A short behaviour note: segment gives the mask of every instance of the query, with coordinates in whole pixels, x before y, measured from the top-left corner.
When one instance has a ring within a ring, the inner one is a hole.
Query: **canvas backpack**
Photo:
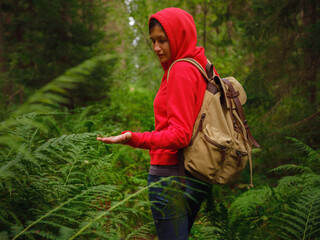
[[[239,178],[249,159],[251,180],[250,187],[253,187],[252,178],[252,164],[251,151],[253,146],[260,147],[253,137],[249,129],[242,106],[246,102],[247,96],[241,84],[234,77],[221,78],[213,73],[213,66],[208,60],[206,70],[195,60],[191,58],[179,59],[172,63],[168,71],[167,77],[168,81],[171,68],[176,62],[183,61],[191,63],[199,70],[206,80],[207,85],[201,108],[194,125],[192,137],[189,145],[181,150],[179,153],[180,176],[184,174],[184,168],[195,177],[205,182],[213,184],[229,184],[234,182]]]

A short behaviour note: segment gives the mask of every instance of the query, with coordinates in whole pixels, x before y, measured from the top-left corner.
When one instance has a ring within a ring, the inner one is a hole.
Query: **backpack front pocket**
[[[204,134],[204,138],[207,142],[216,147],[216,148],[221,154],[221,162],[222,164],[225,160],[227,147],[224,146],[218,143]],[[216,154],[212,154],[215,155],[210,157],[212,158],[216,158]]]
[[[201,129],[196,136],[192,142],[193,143],[184,149],[185,164],[185,168],[191,172],[200,179],[211,183],[216,182],[220,175],[220,173],[228,152],[230,152],[228,147],[231,143],[231,139],[226,136],[222,136],[221,132],[211,125],[207,125],[207,129]],[[211,161],[205,161],[205,159],[209,160]]]
[[[244,152],[236,150],[230,150],[230,156],[227,161],[223,164],[223,168],[221,172],[220,176],[217,182],[221,184],[231,183],[238,179],[240,176],[248,160],[248,154]]]
[[[224,155],[224,149],[227,149],[221,145],[217,144],[213,144],[203,132],[199,132],[196,138],[194,139],[193,144],[187,147],[183,151],[185,162],[185,168],[190,172],[197,178],[206,182],[211,183],[215,182],[219,175],[221,170],[221,166],[223,161]],[[210,159],[210,161],[206,160]]]

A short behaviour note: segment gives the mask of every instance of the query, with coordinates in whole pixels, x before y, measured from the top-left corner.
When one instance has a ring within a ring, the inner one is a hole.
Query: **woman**
[[[118,136],[97,138],[97,139],[106,143],[120,143],[140,148],[149,149],[151,160],[148,183],[159,181],[165,177],[172,176],[179,176],[178,165],[178,150],[187,146],[191,139],[194,123],[200,110],[206,87],[206,83],[198,69],[188,62],[176,62],[170,70],[170,79],[167,79],[167,73],[170,66],[175,60],[188,57],[197,60],[205,70],[207,61],[203,48],[197,47],[197,34],[195,24],[191,15],[179,8],[167,8],[152,15],[149,20],[149,32],[153,49],[158,57],[165,72],[159,89],[154,101],[155,131],[139,133],[127,131]],[[187,183],[183,202],[187,204],[174,204],[176,199],[167,196],[174,193],[163,189],[167,186],[174,186],[174,181],[179,181],[179,178],[172,178],[168,181],[161,182],[163,188],[155,187],[150,189],[149,199],[154,202],[152,212],[159,240],[182,239],[187,239],[196,216],[203,200],[210,189],[210,185],[191,180],[194,178],[187,172],[188,178]]]

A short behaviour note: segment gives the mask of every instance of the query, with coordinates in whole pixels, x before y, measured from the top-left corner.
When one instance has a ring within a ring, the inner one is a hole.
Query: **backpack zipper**
[[[210,143],[216,146],[217,147],[221,148],[222,149],[226,149],[226,147],[209,138],[208,136],[204,134],[205,139]]]
[[[195,133],[193,138],[191,140],[189,144],[189,146],[192,146],[195,139],[199,133],[201,130],[202,132],[203,126],[203,122],[206,116],[206,113],[202,113],[199,124],[198,123],[198,127]]]
[[[240,167],[241,165],[241,160],[242,156],[244,156],[249,155],[247,153],[237,150],[236,149],[237,159],[237,166]]]
[[[221,149],[220,153],[221,153],[222,162],[226,161],[225,160],[226,148],[228,148],[224,146],[211,139],[206,135],[204,133],[204,136],[205,140],[212,144],[213,145]]]

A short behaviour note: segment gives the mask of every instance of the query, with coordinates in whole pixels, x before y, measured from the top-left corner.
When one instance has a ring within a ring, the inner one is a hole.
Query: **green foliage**
[[[235,197],[232,198],[225,187],[214,186],[204,208],[200,213],[199,223],[201,227],[197,229],[196,233],[200,239],[308,239],[317,239],[319,234],[319,205],[320,201],[319,196],[319,188],[320,178],[319,171],[314,171],[306,166],[310,164],[318,163],[320,159],[318,152],[309,147],[305,144],[295,139],[291,139],[295,144],[306,150],[307,156],[303,161],[301,165],[282,165],[270,171],[273,176],[282,176],[278,181],[277,186],[261,186],[252,188]],[[233,195],[235,194],[237,189],[233,189]]]
[[[60,76],[50,82],[40,89],[26,101],[27,102],[14,112],[17,115],[24,113],[33,112],[41,112],[39,113],[48,112],[51,110],[57,110],[62,105],[69,105],[71,100],[74,103],[78,97],[80,96],[71,91],[78,91],[82,88],[90,88],[91,83],[90,80],[91,78],[96,77],[96,71],[101,68],[101,64],[112,66],[114,65],[115,59],[114,55],[106,55],[102,56],[98,56],[87,60],[75,67],[70,69]],[[104,84],[104,88],[100,88],[100,94],[108,91],[110,83]],[[88,98],[91,94],[87,92],[84,96]],[[102,72],[106,74],[105,78],[109,77],[107,75],[108,71]],[[69,95],[73,93],[73,98]],[[96,78],[100,81],[102,79]],[[109,78],[109,82],[111,82]]]
[[[95,140],[96,135],[111,135],[120,133],[124,130],[150,131],[154,129],[152,102],[160,83],[163,70],[152,51],[148,38],[148,17],[160,9],[171,6],[184,8],[194,16],[198,31],[198,45],[205,45],[208,58],[212,61],[221,76],[235,75],[244,85],[248,96],[246,114],[250,126],[263,150],[254,153],[255,188],[249,190],[214,186],[206,205],[202,208],[190,239],[317,239],[319,232],[319,175],[320,165],[319,150],[319,76],[318,72],[319,52],[319,20],[313,18],[320,10],[315,0],[302,2],[289,0],[271,1],[258,0],[232,1],[167,0],[163,1],[133,0],[129,1],[28,1],[20,0],[15,1],[3,1],[1,6],[4,26],[5,48],[5,71],[0,73],[1,100],[0,148],[0,239],[152,239],[155,235],[146,190],[149,159],[148,151],[119,145],[105,145]],[[135,20],[135,24],[128,25],[129,16]],[[20,105],[13,105],[20,97]]]
[[[291,165],[286,165],[280,166],[270,172],[278,175],[291,174],[288,176],[283,176],[278,182],[276,187],[265,186],[257,189],[250,189],[235,199],[228,209],[224,203],[220,204],[215,202],[209,211],[215,219],[212,223],[212,231],[217,239],[224,234],[224,239],[228,239],[228,236],[232,236],[230,239],[274,239],[274,237],[282,239],[317,239],[319,226],[319,190],[320,176],[318,171],[311,170],[307,165],[319,162],[320,156],[317,152],[294,138],[295,145],[303,146],[303,148],[311,158],[307,157],[301,166]]]
[[[1,223],[3,230],[17,226],[20,231],[10,231],[6,234],[18,237],[22,234],[27,234],[35,237],[68,239],[77,231],[83,231],[87,222],[91,220],[89,232],[84,231],[82,235],[93,237],[92,230],[99,236],[99,232],[111,239],[120,236],[119,230],[126,232],[139,221],[146,220],[150,221],[150,215],[146,216],[145,212],[149,204],[144,201],[131,200],[131,198],[143,192],[146,188],[140,190],[133,194],[129,193],[136,188],[129,188],[133,184],[138,187],[146,182],[138,182],[139,176],[130,179],[123,171],[116,170],[119,155],[106,154],[106,149],[101,145],[97,144],[94,133],[63,135],[58,138],[52,138],[27,153],[31,155],[26,157],[20,153],[16,154],[10,154],[6,162],[1,168],[1,201],[3,209],[0,213],[2,221]],[[141,231],[136,230],[137,235],[143,235],[143,230],[151,224],[145,226],[141,225]],[[17,223],[15,219],[24,219],[29,221]],[[8,215],[9,211],[13,214],[14,218]],[[30,223],[28,222],[32,219],[38,219]],[[33,161],[30,165],[28,157]]]
[[[67,69],[97,54],[101,48],[98,43],[104,38],[103,28],[105,15],[107,14],[107,9],[103,1],[95,1],[85,2],[73,0],[71,1],[31,1],[19,0],[21,1],[2,1],[2,9],[5,19],[9,19],[4,21],[5,43],[6,68],[8,71],[10,79],[21,86],[42,86],[53,78],[61,74]]]
[[[277,235],[282,239],[318,239],[320,226],[320,219],[319,215],[320,209],[320,187],[316,188],[313,188],[309,190],[305,190],[303,194],[299,195],[297,201],[293,201],[288,208],[283,210],[280,215],[276,222],[278,228]]]
[[[252,125],[256,127],[257,137],[264,149],[260,154],[260,164],[267,163],[266,169],[274,168],[279,163],[291,163],[297,154],[301,155],[301,151],[289,143],[283,136],[290,136],[301,140],[313,147],[318,148],[319,144],[319,131],[316,127],[319,123],[319,96],[318,92],[319,84],[319,53],[319,47],[314,40],[309,39],[312,35],[315,40],[319,35],[319,24],[316,16],[319,11],[319,5],[314,1],[292,1],[288,0],[274,1],[252,0],[244,3],[238,10],[247,11],[246,15],[235,13],[237,26],[241,29],[241,41],[246,50],[246,56],[252,59],[247,64],[250,70],[244,79],[248,97],[247,107],[252,120]]]
[[[101,63],[108,65],[109,71],[114,62],[114,56],[102,56],[88,60],[59,77],[41,89],[22,106],[12,114],[11,118],[1,123],[0,173],[1,185],[1,202],[0,221],[1,229],[6,229],[2,236],[18,237],[23,234],[26,238],[37,239],[68,239],[90,219],[94,219],[101,211],[109,209],[113,203],[124,199],[138,188],[146,185],[145,177],[147,170],[141,165],[136,165],[138,159],[142,161],[146,159],[146,152],[142,151],[129,155],[126,147],[116,146],[107,148],[95,140],[97,132],[93,133],[85,132],[97,129],[102,130],[114,130],[113,120],[118,111],[111,106],[105,105],[102,112],[99,111],[103,104],[89,107],[73,113],[53,112],[60,109],[65,102],[60,100],[60,96],[69,101],[70,97],[70,90],[76,89],[81,84],[87,83],[98,66],[101,70]],[[121,230],[126,236],[133,225],[140,221],[141,229],[136,229],[132,237],[146,235],[145,231],[150,228],[150,214],[145,214],[148,205],[145,201],[125,200],[125,206],[118,210],[107,214],[103,220],[95,221],[88,233],[95,232],[97,237],[107,235],[111,238],[118,238]],[[73,114],[74,120],[68,129],[66,123]],[[66,130],[70,132],[80,132],[77,134],[60,135]],[[105,98],[104,103],[109,104],[111,99]],[[134,173],[142,168],[141,175]],[[37,111],[31,113],[21,114],[29,111]],[[105,218],[114,220],[109,220],[105,224]]]

